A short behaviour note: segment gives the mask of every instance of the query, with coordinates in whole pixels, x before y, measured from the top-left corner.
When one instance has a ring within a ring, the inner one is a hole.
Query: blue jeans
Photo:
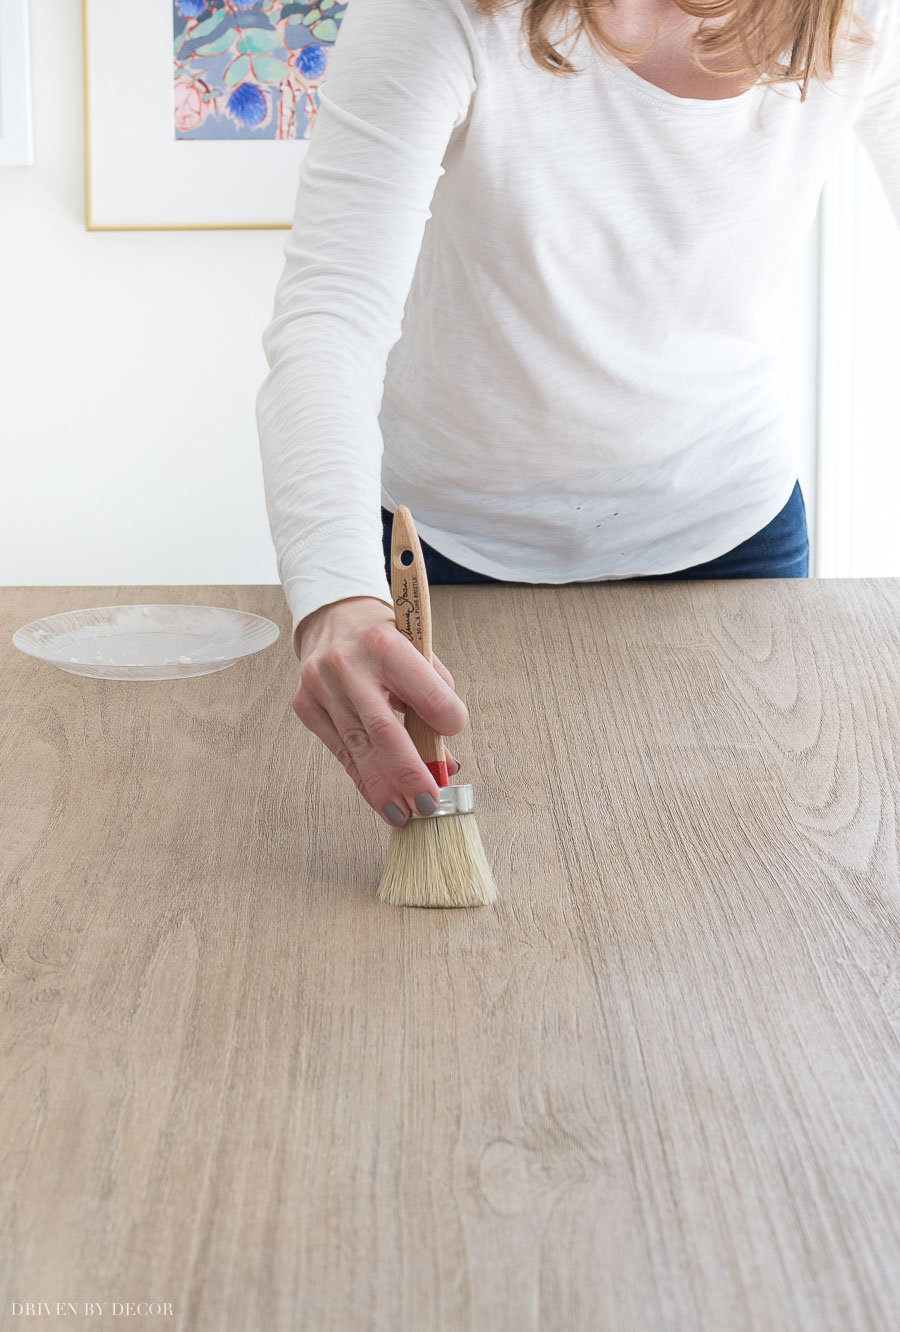
[[[764,528],[729,551],[711,560],[680,571],[642,576],[638,579],[618,579],[614,581],[643,581],[733,578],[803,578],[809,576],[809,549],[805,505],[798,480],[785,506]],[[507,581],[474,571],[456,563],[433,548],[420,538],[429,584],[501,583]],[[390,555],[393,513],[382,507],[383,535],[386,574],[390,582]]]

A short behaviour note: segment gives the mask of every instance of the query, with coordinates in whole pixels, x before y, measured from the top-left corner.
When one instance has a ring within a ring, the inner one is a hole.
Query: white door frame
[[[857,386],[859,378],[858,333],[860,316],[857,271],[859,225],[859,144],[854,135],[846,135],[839,147],[835,164],[823,191],[819,213],[819,308],[815,522],[816,537],[812,577],[851,577],[853,547],[854,449],[858,423]]]

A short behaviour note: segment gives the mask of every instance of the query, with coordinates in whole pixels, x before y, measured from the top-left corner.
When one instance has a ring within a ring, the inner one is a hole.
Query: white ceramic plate
[[[276,623],[250,612],[219,607],[185,604],[149,604],[99,607],[60,613],[34,621],[16,630],[12,641],[18,649],[76,675],[123,680],[164,680],[206,674],[225,669],[241,658],[268,647],[280,635]]]

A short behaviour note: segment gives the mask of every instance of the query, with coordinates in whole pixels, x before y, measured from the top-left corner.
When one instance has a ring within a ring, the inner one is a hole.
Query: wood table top
[[[291,711],[298,670],[280,586],[4,588],[0,816],[2,1040],[0,1326],[19,1325],[14,1302],[76,1303],[78,1326],[106,1322],[114,1302],[167,1302],[172,1314],[140,1318],[141,1326],[354,1332],[528,1332],[532,1330],[886,1331],[900,1326],[900,1005],[898,835],[900,725],[900,582],[886,578],[433,587],[434,648],[453,674],[471,721],[453,742],[499,891],[494,907],[431,911],[380,906],[374,897],[391,831],[361,798],[343,768]],[[223,672],[174,682],[114,682],[71,675],[16,651],[9,639],[19,625],[62,609],[143,601],[231,605],[274,618],[282,632],[277,644]],[[101,1303],[103,1318],[80,1316],[86,1301]]]

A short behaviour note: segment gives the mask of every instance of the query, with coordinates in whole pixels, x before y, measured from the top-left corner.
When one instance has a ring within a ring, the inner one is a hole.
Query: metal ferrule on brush
[[[474,791],[471,784],[457,784],[439,788],[439,806],[433,815],[421,815],[413,811],[413,818],[424,819],[436,818],[443,815],[449,815],[468,814],[474,812]]]

